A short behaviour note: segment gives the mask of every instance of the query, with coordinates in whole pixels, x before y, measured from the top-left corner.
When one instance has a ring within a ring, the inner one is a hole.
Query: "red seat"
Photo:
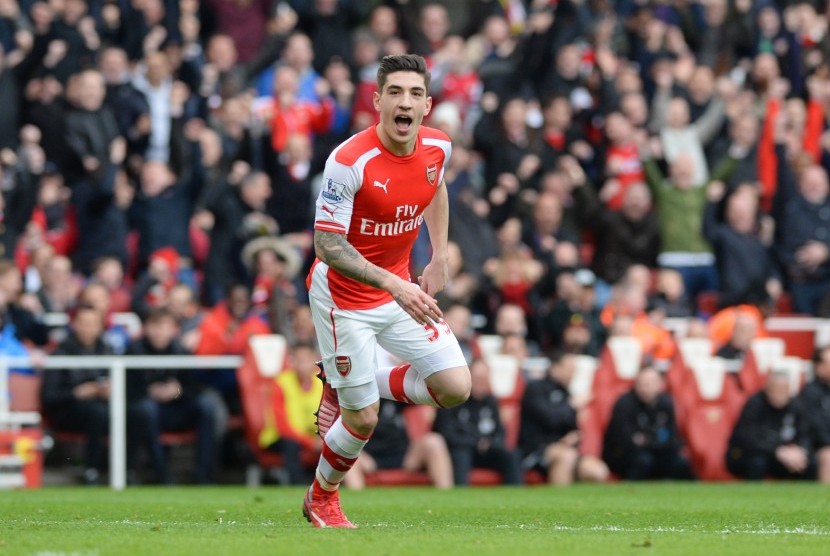
[[[736,381],[727,371],[725,360],[716,357],[696,363],[692,371],[688,387],[689,395],[687,399],[685,434],[692,465],[698,477],[703,480],[729,480],[733,478],[725,466],[725,456],[729,439],[745,398],[738,388]]]
[[[619,397],[630,389],[640,368],[642,356],[642,349],[638,340],[633,337],[612,336],[608,341],[600,356],[599,363],[594,377],[592,406],[594,406],[595,417],[601,430],[605,430],[610,419],[614,404]]]
[[[273,414],[272,400],[273,402],[274,377],[284,366],[286,354],[284,337],[277,335],[252,336],[243,358],[243,362],[236,372],[242,405],[245,440],[259,467],[265,469],[283,467],[282,455],[267,450],[260,445],[260,435],[266,427],[266,414]],[[301,456],[304,463],[311,465],[317,460],[318,455],[304,450]]]

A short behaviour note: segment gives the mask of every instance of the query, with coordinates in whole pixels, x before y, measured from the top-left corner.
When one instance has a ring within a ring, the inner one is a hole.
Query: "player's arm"
[[[420,324],[427,324],[438,321],[443,316],[434,299],[414,284],[370,262],[351,245],[344,234],[319,230],[315,230],[314,237],[315,252],[318,258],[340,274],[365,284],[388,292],[399,305],[415,320]]]
[[[442,182],[432,201],[424,211],[424,218],[429,234],[432,250],[432,257],[419,278],[419,282],[422,288],[428,295],[433,296],[443,289],[448,279],[448,234],[449,204],[446,184]]]

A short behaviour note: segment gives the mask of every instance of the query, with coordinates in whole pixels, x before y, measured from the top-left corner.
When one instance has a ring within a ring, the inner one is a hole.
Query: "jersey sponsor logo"
[[[412,231],[418,228],[423,221],[423,214],[418,214],[418,205],[401,205],[396,208],[396,220],[393,222],[379,222],[366,218],[362,218],[359,230],[361,234],[365,235],[383,237],[393,236]]]
[[[335,362],[336,368],[338,372],[341,376],[346,377],[350,373],[351,369],[351,361],[349,356],[335,356]]]
[[[387,195],[388,193],[387,186],[391,178],[387,178],[385,182],[382,183],[376,180],[373,181],[373,185],[374,187],[382,189]]]
[[[334,218],[334,214],[336,210],[336,208],[332,208],[325,205],[321,205],[321,210],[327,213],[333,218]]]
[[[393,236],[408,232],[418,228],[423,223],[423,216],[419,215],[418,217],[409,219],[392,222],[379,222],[365,218],[362,219],[360,227],[360,233],[364,235],[383,237]]]
[[[431,186],[435,186],[437,179],[438,175],[438,171],[437,164],[434,164],[426,168],[426,174],[427,180]]]
[[[345,185],[334,181],[331,177],[326,180],[324,191],[321,192],[321,196],[325,199],[333,203],[338,203],[342,202],[344,198],[343,195],[345,189]]]

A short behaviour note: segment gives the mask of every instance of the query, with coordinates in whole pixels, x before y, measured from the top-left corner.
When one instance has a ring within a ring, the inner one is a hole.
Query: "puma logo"
[[[334,215],[335,209],[332,209],[324,205],[320,208],[325,212],[326,212],[330,214],[333,219],[334,217]]]
[[[388,177],[386,181],[382,183],[376,180],[373,183],[374,187],[380,188],[383,189],[386,194],[388,194],[387,187],[388,184],[390,180]]]

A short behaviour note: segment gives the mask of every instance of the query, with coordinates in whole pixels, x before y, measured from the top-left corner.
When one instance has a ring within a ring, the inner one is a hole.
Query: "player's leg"
[[[377,464],[373,457],[367,452],[363,450],[355,463],[344,478],[343,484],[350,489],[355,490],[362,490],[366,485],[366,475],[373,473],[377,470]]]
[[[471,382],[469,369],[457,340],[448,325],[444,322],[423,326],[418,324],[393,302],[384,307],[390,323],[378,336],[377,341],[386,350],[407,363],[390,369],[378,370],[376,377],[381,397],[411,404],[428,405],[439,407],[452,407],[464,402],[469,396]]]
[[[315,473],[315,478],[306,495],[303,506],[304,515],[316,527],[354,528],[353,524],[344,515],[340,506],[339,495],[339,488],[345,477],[355,464],[361,452],[368,441],[377,422],[378,401],[377,388],[374,382],[356,386],[342,386],[337,389],[341,405],[341,414],[332,425],[323,439],[322,451]]]
[[[354,527],[343,514],[340,507],[338,489],[346,474],[352,467],[376,426],[379,396],[374,377],[376,362],[375,324],[371,313],[355,311],[342,311],[335,308],[325,309],[324,304],[312,302],[312,311],[329,386],[336,389],[341,415],[335,419],[323,438],[322,452],[315,473],[315,478],[307,493],[303,508],[304,514],[315,527]]]

